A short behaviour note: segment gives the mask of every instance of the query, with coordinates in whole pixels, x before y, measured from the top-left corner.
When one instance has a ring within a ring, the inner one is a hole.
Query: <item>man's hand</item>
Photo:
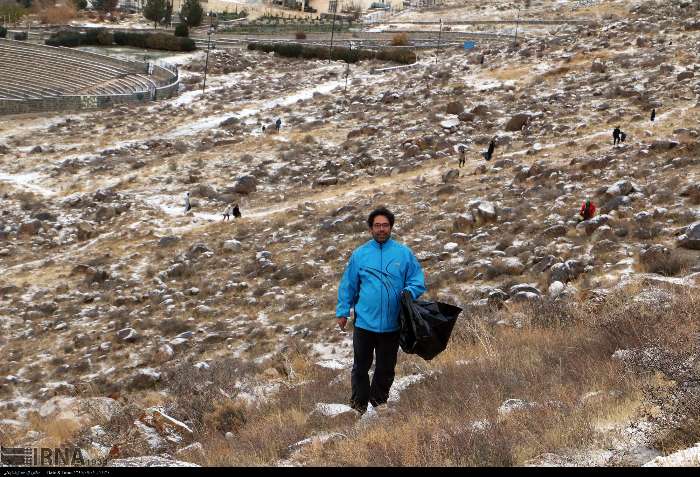
[[[347,324],[347,317],[341,317],[337,318],[337,323],[341,331],[345,331],[345,328]]]

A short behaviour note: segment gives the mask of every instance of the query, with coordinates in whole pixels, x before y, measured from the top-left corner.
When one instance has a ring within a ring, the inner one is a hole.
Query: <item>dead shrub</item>
[[[76,17],[77,13],[76,8],[70,4],[68,5],[54,6],[48,7],[39,12],[39,18],[42,24],[65,24]]]
[[[214,409],[209,413],[204,416],[204,424],[209,430],[213,429],[223,434],[229,432],[236,433],[246,424],[246,412],[245,405],[239,401],[223,400],[214,404]]]
[[[295,38],[298,40],[302,40],[307,38],[306,33],[302,31],[297,31],[295,34]]]
[[[678,250],[673,250],[666,254],[651,254],[646,258],[640,258],[639,262],[641,267],[644,272],[658,274],[670,277],[677,276],[683,274],[697,262],[695,258]]]
[[[408,37],[407,33],[398,33],[394,35],[393,36],[391,42],[392,47],[393,46],[407,46],[409,41],[409,37]]]

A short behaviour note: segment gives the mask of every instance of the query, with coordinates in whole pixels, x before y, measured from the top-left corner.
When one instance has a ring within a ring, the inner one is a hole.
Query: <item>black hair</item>
[[[367,222],[370,229],[373,225],[373,222],[376,217],[377,216],[381,215],[387,218],[389,222],[391,227],[393,228],[395,217],[393,213],[384,207],[380,207],[370,212]]]

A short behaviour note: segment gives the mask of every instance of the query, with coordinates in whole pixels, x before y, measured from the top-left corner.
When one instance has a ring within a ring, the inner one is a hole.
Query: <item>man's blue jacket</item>
[[[375,332],[391,332],[399,330],[399,314],[401,294],[403,290],[409,290],[415,300],[425,292],[424,273],[412,251],[406,246],[391,239],[382,244],[373,239],[357,248],[350,257],[339,286],[336,317],[348,317],[353,306],[355,307],[355,327]]]

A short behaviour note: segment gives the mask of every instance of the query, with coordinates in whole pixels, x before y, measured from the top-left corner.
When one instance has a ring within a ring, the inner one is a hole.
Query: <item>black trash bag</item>
[[[439,302],[414,301],[410,292],[404,291],[401,298],[399,318],[400,322],[400,332],[399,343],[403,351],[408,354],[415,354],[426,360],[431,360],[445,349],[456,321],[462,309],[456,306]]]

